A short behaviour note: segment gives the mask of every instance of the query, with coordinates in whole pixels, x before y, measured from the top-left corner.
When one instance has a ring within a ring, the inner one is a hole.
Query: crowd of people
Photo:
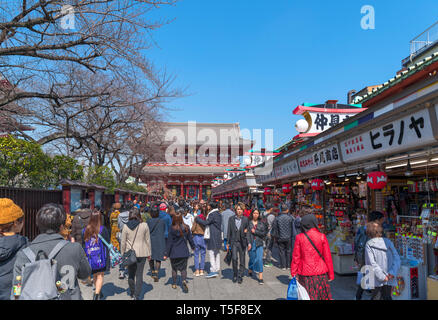
[[[123,262],[118,264],[120,280],[128,276],[129,293],[133,300],[140,300],[145,268],[148,262],[153,282],[159,282],[161,263],[169,258],[172,272],[171,287],[177,289],[177,273],[181,274],[181,288],[186,294],[189,290],[187,279],[188,261],[193,254],[194,260],[194,277],[218,278],[221,271],[221,251],[225,251],[230,259],[226,262],[232,265],[233,282],[241,285],[246,275],[264,285],[263,269],[272,267],[272,253],[274,246],[278,248],[279,268],[289,271],[306,290],[311,300],[332,300],[330,282],[334,280],[333,264],[329,244],[325,235],[319,231],[316,217],[305,207],[296,208],[288,202],[276,206],[271,203],[256,202],[251,205],[226,201],[187,201],[183,199],[160,200],[149,203],[133,201],[113,204],[111,212],[105,214],[98,208],[91,209],[91,202],[87,199],[83,200],[80,209],[70,215],[66,214],[62,205],[50,203],[43,206],[36,215],[36,224],[40,233],[31,243],[20,234],[24,224],[24,211],[10,199],[2,198],[0,202],[0,299],[82,299],[78,279],[85,285],[94,287],[93,300],[104,299],[101,289],[104,283],[104,274],[112,268],[111,247],[120,252]],[[390,240],[384,238],[382,226],[382,212],[371,212],[367,226],[358,231],[355,241],[355,260],[360,266],[370,265],[375,272],[375,286],[372,290],[372,299],[391,299],[390,289],[400,267],[400,259]],[[364,288],[359,284],[356,299],[361,300]],[[210,266],[206,271],[206,257]]]

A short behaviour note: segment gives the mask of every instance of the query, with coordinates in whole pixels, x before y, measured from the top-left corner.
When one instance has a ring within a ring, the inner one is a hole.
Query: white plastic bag
[[[310,300],[310,298],[305,288],[297,281],[297,286],[298,300]]]

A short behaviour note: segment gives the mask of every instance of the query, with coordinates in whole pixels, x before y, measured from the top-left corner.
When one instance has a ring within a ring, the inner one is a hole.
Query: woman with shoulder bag
[[[203,276],[204,274],[205,261],[206,251],[206,243],[204,238],[205,226],[198,223],[195,220],[191,229],[193,235],[193,239],[195,246],[194,252],[195,276]],[[203,213],[200,213],[196,216],[205,221],[207,216]]]
[[[266,238],[268,231],[268,227],[262,220],[260,216],[260,212],[256,209],[254,209],[250,216],[249,228],[250,232],[249,234],[251,246],[251,250],[249,252],[249,257],[248,272],[251,277],[253,272],[257,273],[259,277],[258,280],[259,284],[264,284],[263,275],[263,253],[264,241]]]
[[[149,228],[147,223],[143,222],[141,215],[138,209],[134,207],[129,211],[129,220],[125,227],[122,230],[121,253],[123,254],[128,253],[129,250],[133,250],[136,258],[136,262],[128,266],[128,282],[130,290],[130,295],[133,300],[139,300],[143,282],[143,273],[146,261],[146,259],[150,260],[151,256],[151,245]]]
[[[329,284],[334,278],[333,264],[329,246],[326,236],[318,230],[317,218],[312,214],[308,214],[302,218],[301,223],[302,232],[296,236],[291,266],[291,277],[298,275],[297,280],[306,290],[311,300],[332,300],[331,290]]]

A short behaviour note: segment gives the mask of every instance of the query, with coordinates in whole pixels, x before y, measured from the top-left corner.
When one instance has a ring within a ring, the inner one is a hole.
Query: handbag
[[[298,280],[297,282],[297,290],[298,300],[310,300],[310,298],[305,287],[300,284]]]
[[[122,259],[122,266],[126,268],[136,263],[137,261],[136,253],[135,252],[132,248],[134,243],[140,226],[138,226],[137,229],[134,239],[131,245],[131,249],[123,254]]]
[[[230,248],[228,251],[227,249],[226,257],[225,255],[224,262],[229,266],[231,264],[232,258],[232,251]]]

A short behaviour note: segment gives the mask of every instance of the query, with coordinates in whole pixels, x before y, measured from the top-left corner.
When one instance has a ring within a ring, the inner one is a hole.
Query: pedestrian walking
[[[366,243],[365,250],[365,264],[372,267],[373,271],[370,275],[375,277],[370,281],[373,286],[371,300],[392,300],[391,295],[392,287],[397,285],[396,277],[397,277],[401,264],[400,257],[391,240],[383,237],[383,227],[378,223],[372,222],[367,224],[366,233],[370,240]]]
[[[218,207],[218,203],[214,201],[209,201],[207,208],[208,213],[205,221],[198,216],[195,220],[196,222],[204,226],[205,226],[204,238],[207,244],[207,250],[209,255],[210,267],[210,271],[205,277],[210,278],[216,277],[219,275],[220,267],[220,250],[222,246],[221,228],[222,218],[219,212]]]
[[[66,218],[66,214],[62,205],[50,203],[43,206],[36,214],[36,224],[40,233],[29,245],[25,250],[20,250],[17,254],[14,266],[13,282],[13,286],[19,287],[23,278],[23,268],[34,259],[42,252],[47,256],[53,255],[53,259],[56,260],[57,271],[61,277],[61,286],[65,288],[65,292],[60,294],[60,300],[83,300],[77,278],[84,280],[90,277],[91,273],[91,268],[84,251],[80,243],[67,242],[60,233],[64,227]],[[20,289],[25,291],[25,285]],[[18,299],[17,295],[14,299]],[[34,292],[35,296],[38,293]]]
[[[151,251],[151,258],[149,261],[152,278],[153,278],[155,283],[159,281],[159,271],[161,267],[161,262],[164,261],[164,256],[166,247],[165,230],[166,229],[165,222],[161,219],[159,219],[159,209],[157,205],[155,205],[150,208],[150,214],[151,218],[147,222],[150,231]]]
[[[273,223],[276,217],[274,209],[274,207],[271,203],[267,203],[265,207],[266,207],[265,216],[265,222],[268,228],[264,256],[265,254],[265,260],[264,267],[271,267],[273,266],[272,261],[272,251],[274,243],[274,238],[272,235],[272,229]]]
[[[188,243],[193,250],[194,248],[194,244],[191,232],[188,226],[183,223],[183,217],[180,210],[172,217],[172,223],[166,247],[166,251],[164,259],[170,258],[172,270],[172,288],[176,290],[177,271],[181,273],[183,293],[188,293],[187,276],[187,262],[190,255],[187,244]]]
[[[108,243],[110,240],[110,234],[106,227],[102,225],[102,219],[100,211],[94,210],[91,215],[88,225],[83,229],[82,236],[84,246],[83,246],[92,270],[93,282],[95,287],[95,291],[93,296],[93,300],[99,300],[103,299],[103,295],[101,291],[104,280],[104,273],[110,270],[110,256],[107,248],[99,237],[99,235]]]
[[[276,237],[280,256],[280,269],[285,270],[290,266],[292,249],[291,244],[293,233],[292,226],[293,222],[293,218],[288,214],[288,208],[286,204],[282,204],[280,214],[275,219],[273,223],[272,229],[273,235]]]
[[[129,220],[126,225],[122,230],[121,254],[125,254],[129,250],[134,250],[137,259],[136,263],[128,266],[128,283],[130,291],[130,295],[133,300],[140,300],[140,296],[143,284],[143,273],[146,261],[151,259],[151,244],[149,227],[147,223],[143,222],[140,212],[137,208],[131,208],[129,215]]]
[[[332,297],[329,282],[334,279],[334,270],[329,245],[326,236],[318,230],[318,225],[316,217],[312,214],[308,214],[302,218],[301,223],[302,233],[298,234],[296,238],[291,267],[291,277],[298,276],[297,279],[301,285],[305,288],[311,300],[332,300]]]
[[[167,241],[168,235],[168,233],[172,223],[172,217],[167,212],[167,206],[165,203],[161,203],[159,206],[159,210],[160,210],[159,214],[159,218],[163,220],[165,223],[166,228],[165,229],[165,237]]]
[[[0,198],[0,300],[10,300],[11,298],[13,277],[13,269],[16,258],[17,252],[28,245],[28,239],[20,234],[24,225],[24,211],[10,199],[6,198]]]
[[[112,212],[110,216],[111,239],[111,243],[119,252],[120,250],[120,244],[117,238],[117,235],[120,231],[118,227],[118,217],[120,213],[121,205],[120,203],[114,203]]]
[[[356,300],[361,300],[365,289],[362,287],[361,282],[363,275],[361,271],[362,268],[365,264],[365,249],[366,243],[371,239],[367,235],[367,225],[360,227],[357,232],[354,241],[354,260],[359,270],[358,272],[357,283]],[[368,221],[369,223],[373,222],[381,225],[383,223],[382,219],[384,216],[382,212],[374,211],[369,214]]]
[[[90,217],[92,212],[90,208],[91,208],[91,201],[88,199],[83,199],[81,202],[81,208],[78,210],[76,212],[72,222],[72,226],[71,241],[73,242],[77,242],[82,246],[83,246],[82,235],[82,230],[88,225]]]
[[[235,214],[231,209],[232,206],[231,205],[229,202],[225,202],[224,204],[225,210],[221,213],[222,217],[222,230],[224,241],[224,251],[227,251],[227,240],[228,228],[228,224],[229,218],[235,215]]]
[[[241,284],[243,280],[243,276],[245,269],[245,265],[246,249],[251,250],[251,246],[249,232],[249,222],[247,217],[243,216],[244,210],[242,205],[238,204],[235,208],[236,215],[231,217],[229,220],[227,237],[228,243],[227,250],[232,250],[233,281]]]
[[[193,240],[195,245],[194,254],[195,273],[193,274],[196,276],[203,276],[204,274],[205,261],[206,251],[206,243],[204,238],[205,226],[197,222],[195,218],[191,231],[193,236]],[[206,217],[201,213],[196,216],[205,221]]]
[[[121,239],[124,226],[129,222],[129,218],[130,212],[133,207],[133,202],[129,201],[122,205],[122,208],[120,214],[118,215],[117,222],[118,227],[119,231],[116,235],[120,244],[120,249],[121,247],[121,243],[122,239]],[[125,275],[126,271],[123,265],[124,264],[119,264],[119,279],[125,279]]]
[[[249,236],[250,240],[251,248],[249,252],[249,257],[248,272],[250,277],[254,272],[258,274],[258,278],[259,284],[264,284],[263,275],[263,247],[268,231],[268,227],[262,219],[261,219],[259,210],[255,209],[250,216],[249,225]]]

